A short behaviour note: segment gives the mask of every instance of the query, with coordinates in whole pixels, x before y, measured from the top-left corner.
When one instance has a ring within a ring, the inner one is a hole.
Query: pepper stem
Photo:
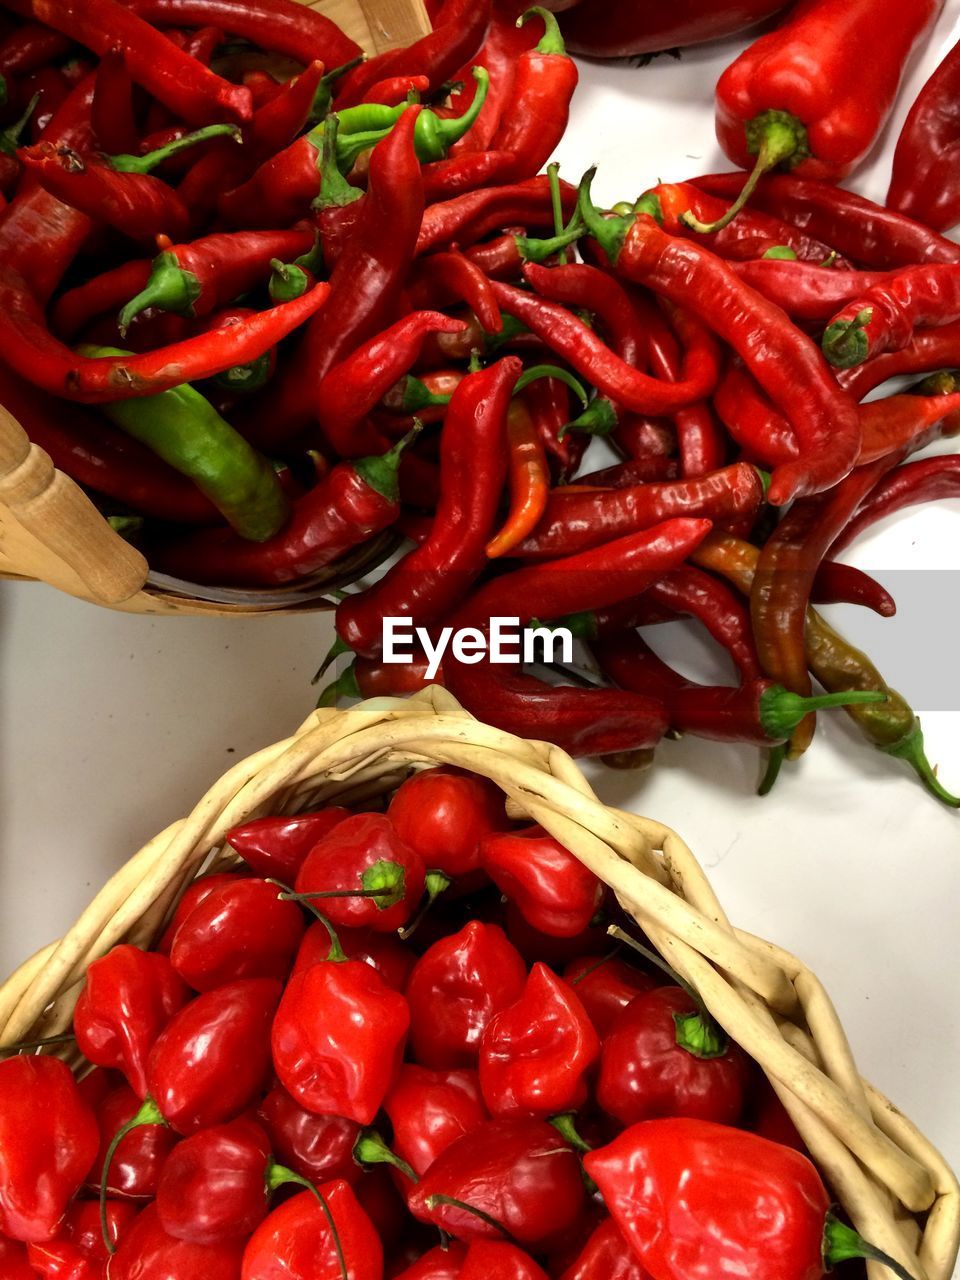
[[[350,1280],[349,1274],[338,1229],[327,1201],[321,1192],[313,1183],[293,1171],[275,1163],[271,1159],[267,1171],[267,1187],[270,1192],[283,1185],[298,1185],[310,1192],[319,1203],[331,1233],[340,1272],[341,1280]]]
[[[632,217],[623,217],[605,218],[597,207],[592,203],[591,192],[592,182],[597,169],[593,165],[582,177],[578,192],[578,211],[589,234],[596,239],[612,264],[617,262],[627,233],[634,220]]]
[[[355,470],[368,486],[390,502],[395,503],[399,497],[399,484],[398,471],[403,451],[419,435],[423,428],[423,423],[418,419],[414,419],[414,424],[404,437],[392,448],[382,455],[360,459],[352,464]]]
[[[118,324],[121,336],[125,337],[134,319],[150,307],[164,311],[187,316],[195,315],[194,306],[202,291],[199,281],[194,273],[182,268],[175,252],[171,250],[165,250],[154,259],[149,279],[143,290],[128,302],[119,313]]]
[[[428,407],[448,405],[451,399],[451,395],[441,395],[430,391],[424,382],[413,375],[407,374],[402,381],[401,410],[405,413],[415,413],[419,410]]]
[[[327,117],[322,127],[322,144],[318,161],[321,176],[320,191],[312,207],[320,210],[331,207],[344,207],[362,198],[363,192],[349,183],[343,175],[340,167],[339,136],[340,118],[336,113]]]
[[[330,949],[326,957],[327,962],[341,963],[346,962],[348,958],[342,947],[337,933],[329,919],[324,915],[304,896],[302,900],[303,904],[316,918],[324,927],[328,934],[330,941]],[[291,896],[289,892],[279,896],[284,897]],[[269,883],[278,883],[273,881]]]
[[[353,1148],[353,1159],[362,1166],[381,1164],[391,1165],[399,1170],[415,1184],[419,1182],[419,1177],[411,1166],[394,1153],[375,1129],[369,1128],[362,1130]]]
[[[823,1238],[823,1259],[828,1270],[838,1262],[854,1259],[865,1259],[879,1262],[891,1270],[902,1280],[915,1280],[906,1269],[887,1254],[865,1240],[854,1230],[840,1221],[834,1214],[828,1213],[825,1223]]]
[[[76,1037],[72,1034],[65,1034],[32,1041],[21,1041],[0,1048],[0,1056],[8,1056],[17,1055],[27,1051],[45,1048],[49,1046],[73,1043]]]
[[[873,309],[868,307],[859,312],[852,320],[834,322],[826,328],[822,341],[822,349],[829,363],[834,367],[844,369],[851,368],[864,362],[870,354],[870,346],[866,328],[873,320]]]
[[[356,659],[342,673],[336,680],[327,685],[321,693],[316,703],[316,707],[334,707],[341,698],[359,699],[363,697],[356,677]]]
[[[593,1148],[584,1140],[576,1129],[574,1113],[565,1113],[551,1118],[549,1122],[573,1149],[582,1154],[592,1153]]]
[[[619,926],[612,925],[607,928],[608,935],[623,943],[639,954],[669,977],[671,983],[680,986],[696,1004],[703,1017],[709,1019],[710,1015],[706,1009],[697,991],[668,964],[661,956],[639,942]]]
[[[891,756],[903,760],[912,767],[930,794],[950,807],[960,808],[960,799],[952,794],[939,782],[935,769],[930,763],[925,753],[923,733],[918,720],[910,733],[899,742],[881,749]]]
[[[786,112],[769,109],[746,124],[748,151],[757,157],[754,168],[737,198],[725,213],[712,223],[703,223],[689,210],[681,215],[680,221],[690,229],[703,234],[713,233],[726,227],[746,205],[763,176],[778,165],[790,161],[797,162],[810,153],[806,130],[798,118]]]
[[[21,134],[32,116],[38,104],[40,97],[39,93],[33,95],[22,115],[10,125],[6,126],[0,134],[0,152],[10,156],[15,156]]]
[[[696,1058],[702,1060],[716,1059],[725,1055],[728,1048],[728,1039],[725,1034],[711,1018],[705,1018],[699,1012],[691,1014],[674,1014],[676,1044]]]
[[[519,394],[535,381],[544,378],[551,378],[559,380],[571,389],[585,407],[588,403],[588,395],[582,383],[568,371],[555,365],[543,364],[530,367],[523,371],[516,383],[514,389],[514,395]]]
[[[599,395],[579,417],[563,425],[558,434],[558,439],[562,440],[569,431],[578,431],[592,436],[607,437],[617,426],[620,418],[614,405],[607,397]]]
[[[108,165],[116,171],[137,174],[148,174],[167,160],[201,143],[214,138],[228,136],[238,143],[242,145],[242,135],[238,126],[227,124],[215,124],[190,133],[142,156],[122,154],[106,158]]]
[[[105,1155],[101,1177],[99,1192],[99,1209],[101,1233],[106,1250],[111,1255],[116,1252],[116,1245],[111,1236],[107,1212],[107,1197],[109,1170],[119,1145],[127,1135],[135,1129],[149,1125],[169,1126],[153,1099],[148,1096],[133,1117],[118,1130],[111,1141]]]
[[[790,246],[784,245],[775,245],[765,251],[762,256],[763,259],[769,260],[798,261],[798,255]]]
[[[556,254],[560,254],[565,247],[574,243],[584,235],[584,227],[578,213],[566,229],[550,238],[531,238],[518,234],[514,238],[519,254],[523,260],[538,263],[542,263]]]
[[[340,636],[337,636],[323,660],[322,664],[312,679],[311,684],[316,685],[338,656],[347,653],[353,652]]]
[[[478,65],[473,67],[471,73],[476,83],[476,89],[469,107],[461,116],[452,118],[441,118],[431,111],[422,111],[416,123],[422,135],[418,140],[415,128],[415,138],[418,142],[417,153],[421,159],[441,159],[452,145],[467,133],[479,117],[487,97],[489,86],[489,74],[486,68]],[[431,154],[423,155],[420,150],[425,146],[430,146]],[[439,148],[438,154],[432,154],[434,146]]]
[[[310,276],[303,267],[295,263],[284,263],[278,259],[272,259],[270,264],[271,268],[271,275],[268,285],[268,292],[272,302],[280,304],[292,301],[302,296],[310,285]]]
[[[361,876],[361,889],[294,892],[288,891],[278,895],[285,901],[307,902],[317,899],[347,899],[360,898],[373,900],[379,910],[386,910],[400,902],[405,894],[405,869],[399,864],[389,860],[381,859],[366,869]]]
[[[439,1205],[453,1207],[472,1215],[493,1228],[509,1243],[521,1249],[522,1246],[515,1236],[498,1220],[484,1211],[456,1198],[439,1193],[428,1197],[426,1202],[427,1206],[431,1210]]]
[[[785,742],[773,746],[768,754],[766,768],[757,790],[758,796],[765,796],[770,793],[776,783],[787,754],[787,745]]]
[[[398,931],[398,935],[402,941],[407,941],[415,932],[439,896],[448,890],[452,883],[452,879],[436,868],[427,872],[425,879],[426,901],[413,920],[404,928]]]
[[[566,55],[566,48],[557,19],[552,12],[540,6],[534,6],[525,11],[517,20],[516,24],[518,28],[523,27],[530,18],[534,16],[541,18],[545,27],[544,35],[536,46],[536,52],[551,55]]]
[[[547,166],[547,172],[550,189],[552,211],[555,236],[562,235],[565,228],[559,176],[560,164],[555,161]],[[565,265],[568,260],[567,249],[563,248],[557,253],[557,258],[560,265]],[[522,22],[527,15],[523,15],[518,21]]]
[[[764,733],[773,741],[788,739],[807,714],[823,709],[867,704],[887,701],[887,694],[880,691],[852,690],[805,697],[793,693],[780,685],[773,685],[765,689],[759,700],[759,723]]]
[[[366,58],[361,54],[350,61],[324,74],[320,81],[310,109],[306,125],[312,127],[324,120],[328,115],[333,98],[332,87],[341,78],[363,62]]]

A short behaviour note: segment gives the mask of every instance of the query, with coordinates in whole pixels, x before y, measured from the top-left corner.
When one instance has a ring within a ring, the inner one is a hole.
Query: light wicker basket
[[[539,822],[609,885],[670,964],[697,989],[716,1021],[762,1066],[857,1230],[904,1265],[917,1280],[950,1280],[960,1238],[960,1186],[944,1159],[904,1116],[860,1075],[834,1008],[818,979],[788,952],[730,924],[691,851],[673,831],[653,820],[603,806],[570,756],[549,744],[521,740],[475,720],[444,690],[434,686],[409,699],[372,699],[349,710],[316,710],[294,736],[239,762],[203,797],[191,814],[160,833],[108,882],[69,933],[28,960],[0,989],[0,1046],[61,1035],[68,1030],[87,964],[123,940],[149,947],[183,891],[198,874],[232,856],[220,846],[231,827],[264,813],[288,813],[323,804],[375,802],[395,787],[412,768],[442,764],[462,766],[489,778],[504,791],[510,816]],[[870,1280],[889,1280],[886,1268],[870,1263]]]

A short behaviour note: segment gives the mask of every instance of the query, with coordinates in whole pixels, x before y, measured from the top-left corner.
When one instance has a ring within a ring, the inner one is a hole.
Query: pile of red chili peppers
[[[367,59],[327,17],[285,0],[0,0],[3,154],[0,176],[0,402],[146,553],[153,569],[191,583],[254,590],[315,583],[346,557],[413,547],[375,583],[339,601],[336,646],[354,661],[325,695],[409,692],[427,681],[428,662],[384,663],[384,619],[403,617],[429,635],[469,626],[483,638],[494,616],[573,628],[592,654],[594,685],[454,655],[436,673],[468,708],[495,725],[622,765],[641,765],[665,735],[687,733],[770,748],[766,785],[810,744],[818,708],[842,705],[871,744],[909,763],[934,795],[957,806],[928,763],[917,716],[876,667],[817,613],[817,603],[855,602],[888,617],[896,606],[878,582],[834,558],[855,536],[896,509],[959,492],[958,456],[907,459],[960,426],[960,247],[939,233],[956,221],[955,51],[925,89],[903,129],[888,208],[833,186],[871,149],[894,103],[906,62],[937,16],[939,0],[902,0],[878,23],[875,0],[801,0],[731,65],[717,85],[717,133],[731,160],[756,169],[660,185],[608,212],[545,166],[563,134],[578,75],[553,14],[512,0],[436,0],[433,32],[412,46]],[[704,686],[685,678],[652,650],[646,627],[693,616],[735,663],[736,686]],[[896,374],[924,375],[911,390],[863,404],[867,394]],[[598,472],[583,460],[591,436],[604,436],[618,460]],[[691,2],[689,38],[709,33]],[[872,82],[850,108],[866,58]],[[586,2],[563,22],[590,25]],[[737,7],[738,22],[773,6]]]
[[[453,768],[413,773],[377,813],[339,808],[249,821],[226,837],[237,858],[189,885],[152,952],[122,943],[90,964],[67,1040],[84,1058],[76,1080],[65,1062],[23,1044],[0,1064],[0,1270],[6,1280],[579,1280],[701,1280],[708,1275],[750,1276],[755,1280],[818,1280],[842,1258],[877,1257],[903,1280],[908,1276],[832,1213],[826,1188],[773,1088],[622,914],[607,887],[543,829],[509,822],[502,793],[484,778]]]

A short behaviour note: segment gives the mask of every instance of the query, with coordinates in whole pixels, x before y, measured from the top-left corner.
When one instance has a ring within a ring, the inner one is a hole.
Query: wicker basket
[[[655,821],[603,806],[571,758],[548,744],[521,740],[472,719],[446,691],[433,687],[408,700],[373,699],[346,711],[315,711],[295,735],[238,763],[205,795],[190,815],[160,833],[111,879],[66,937],[33,956],[0,989],[0,1046],[58,1035],[68,1030],[86,966],[123,939],[150,946],[186,885],[218,859],[224,835],[232,826],[264,813],[293,812],[316,804],[373,802],[395,787],[413,767],[453,763],[492,779],[504,791],[510,816],[538,821],[606,882],[672,966],[696,988],[718,1023],[761,1064],[858,1231],[901,1262],[917,1280],[950,1280],[960,1236],[960,1185],[942,1157],[890,1102],[860,1077],[837,1015],[820,981],[789,953],[730,924],[692,853],[674,832]],[[886,1268],[870,1263],[870,1280],[888,1280]]]

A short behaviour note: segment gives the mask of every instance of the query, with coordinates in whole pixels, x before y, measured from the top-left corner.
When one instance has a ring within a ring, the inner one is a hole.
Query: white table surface
[[[192,802],[238,757],[289,732],[313,706],[309,679],[332,638],[328,616],[244,620],[150,619],[100,610],[40,586],[4,583],[0,592],[0,973],[69,926],[108,874]],[[866,747],[840,716],[823,720],[815,746],[767,800],[756,798],[757,752],[691,740],[663,745],[654,771],[642,779],[591,769],[605,800],[634,807],[678,828],[701,858],[734,921],[799,953],[826,980],[865,1072],[960,1165],[960,1114],[955,1070],[960,1053],[960,929],[960,816],[928,798],[904,768]],[[632,197],[654,183],[727,167],[712,136],[712,87],[741,41],[635,69],[620,65],[584,65],[571,126],[558,157],[572,182],[592,162],[600,165],[595,192],[601,201]],[[853,637],[887,653],[895,681],[922,711],[930,757],[940,763],[945,781],[960,789],[960,679],[953,643],[960,611],[955,600],[960,503],[909,511],[857,545],[853,561],[875,572],[901,597],[918,596],[910,615],[882,622],[850,608],[833,611]],[[882,200],[894,139],[910,101],[960,31],[960,0],[949,0],[924,54],[915,62],[882,147],[852,181],[856,188]],[[930,673],[940,673],[945,692],[939,695]]]

